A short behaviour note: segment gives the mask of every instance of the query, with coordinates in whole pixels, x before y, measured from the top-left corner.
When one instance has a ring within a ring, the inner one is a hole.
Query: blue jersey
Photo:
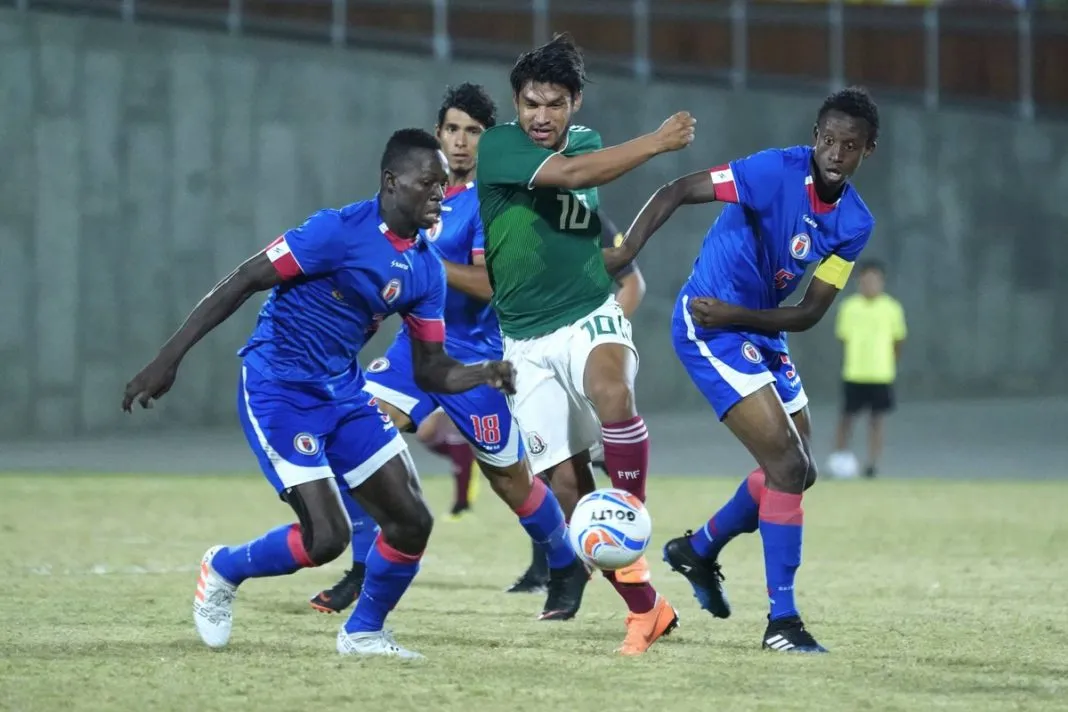
[[[441,219],[434,227],[424,232],[424,238],[432,250],[445,260],[462,265],[471,265],[474,257],[484,254],[484,235],[475,182],[448,189],[443,202]],[[446,295],[444,318],[447,326],[446,339],[446,350],[455,357],[465,361],[474,358],[500,359],[503,352],[500,330],[496,315],[489,303],[474,298],[458,290],[449,288]]]
[[[260,311],[255,331],[239,353],[247,365],[266,377],[287,382],[335,383],[335,379],[361,384],[364,376],[355,357],[383,320],[393,313],[402,314],[413,338],[440,342],[444,340],[445,273],[442,263],[421,238],[403,239],[390,231],[381,218],[378,196],[372,200],[355,203],[337,210],[327,208],[312,215],[302,225],[285,233],[268,246],[266,254],[285,281],[273,289]]]
[[[796,290],[809,264],[835,259],[843,278],[868,242],[875,220],[855,189],[848,183],[836,204],[824,204],[816,195],[812,174],[812,147],[799,146],[785,149],[770,149],[710,170],[717,200],[727,203],[707,234],[682,294],[692,298],[705,296],[752,309],[773,309]],[[758,347],[786,353],[786,335],[747,332],[747,337]],[[709,330],[698,329],[696,336],[704,338]]]

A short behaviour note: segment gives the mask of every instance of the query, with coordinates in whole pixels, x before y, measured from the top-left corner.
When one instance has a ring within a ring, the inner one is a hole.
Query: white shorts
[[[514,364],[516,393],[508,399],[515,420],[524,436],[528,457],[534,474],[540,473],[576,455],[598,446],[601,440],[601,424],[592,403],[584,392],[584,376],[587,359],[595,347],[604,344],[622,344],[638,355],[631,338],[631,324],[613,295],[604,304],[585,317],[544,336],[527,339],[504,338],[504,359]]]

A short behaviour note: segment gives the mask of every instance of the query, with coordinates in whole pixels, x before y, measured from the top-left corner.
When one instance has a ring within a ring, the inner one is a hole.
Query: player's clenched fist
[[[158,399],[170,390],[175,381],[178,365],[169,360],[157,357],[140,371],[125,387],[122,409],[129,413],[134,402],[138,401],[143,408],[151,408],[151,400]]]
[[[675,151],[683,149],[694,141],[696,120],[689,112],[681,111],[666,119],[655,133],[660,142],[663,151]]]
[[[514,382],[515,380],[513,367],[510,361],[490,361],[483,365],[486,384],[509,395],[515,394],[515,387]]]
[[[731,305],[713,298],[706,298],[700,297],[689,300],[689,309],[694,322],[699,326],[705,328],[718,328],[727,326],[733,323],[734,307]]]

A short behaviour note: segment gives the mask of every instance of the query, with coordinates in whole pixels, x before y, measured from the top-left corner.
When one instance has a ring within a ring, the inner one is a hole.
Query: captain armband
[[[819,265],[814,273],[814,277],[834,286],[840,290],[844,288],[853,269],[854,263],[843,259],[837,255],[833,254],[825,258]]]

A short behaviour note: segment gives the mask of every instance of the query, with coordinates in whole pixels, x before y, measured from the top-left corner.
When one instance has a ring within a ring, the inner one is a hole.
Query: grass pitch
[[[1063,484],[909,481],[822,483],[806,498],[805,556],[798,582],[800,606],[811,630],[832,652],[826,656],[786,656],[758,650],[766,611],[760,541],[755,535],[734,542],[722,556],[735,615],[722,622],[697,609],[687,584],[660,561],[659,549],[665,539],[704,520],[736,486],[727,480],[657,478],[649,486],[656,536],[650,551],[655,582],[681,612],[681,628],[640,659],[623,659],[612,653],[623,637],[624,609],[607,583],[594,579],[579,619],[565,623],[536,622],[542,598],[501,593],[527,563],[527,543],[513,517],[484,485],[474,517],[456,524],[439,519],[420,575],[389,621],[400,642],[429,656],[420,662],[339,659],[333,648],[340,619],[311,611],[306,599],[341,573],[349,559],[284,578],[249,581],[238,595],[232,644],[221,652],[201,645],[190,618],[196,566],[203,551],[213,543],[239,543],[291,517],[259,477],[6,476],[0,477],[0,561],[5,575],[0,587],[0,710],[255,710],[360,709],[384,712],[423,711],[690,710],[932,710],[1068,709],[1068,609],[1065,605],[1068,490]],[[446,510],[450,484],[445,478],[428,478],[425,490],[436,512]]]

